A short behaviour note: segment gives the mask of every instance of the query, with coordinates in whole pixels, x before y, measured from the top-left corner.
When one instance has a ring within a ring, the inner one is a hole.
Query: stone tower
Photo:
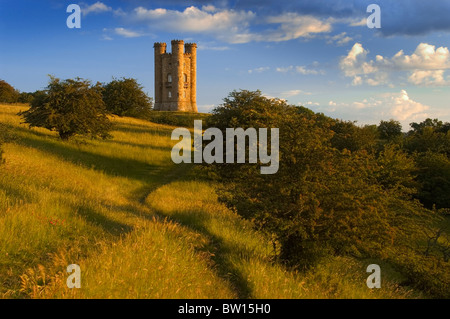
[[[196,97],[196,53],[197,45],[194,43],[186,43],[185,45],[183,40],[171,40],[172,53],[166,53],[166,43],[154,43],[155,75],[155,102],[154,109],[165,111],[180,111],[197,112]]]

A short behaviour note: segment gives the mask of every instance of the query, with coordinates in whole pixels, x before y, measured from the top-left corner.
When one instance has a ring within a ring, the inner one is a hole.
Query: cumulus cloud
[[[81,12],[85,15],[87,15],[91,13],[98,13],[112,11],[112,8],[99,1],[91,5],[82,5]]]
[[[357,85],[366,84],[374,86],[386,84],[390,84],[389,73],[396,71],[405,71],[409,72],[408,82],[417,85],[446,85],[449,83],[445,79],[445,71],[450,68],[450,56],[448,48],[441,47],[437,48],[433,45],[425,43],[420,43],[412,55],[405,55],[402,49],[391,58],[386,58],[378,54],[374,60],[368,59],[368,51],[359,43],[355,43],[347,55],[341,58],[339,65],[345,76],[353,78],[352,85]]]
[[[356,117],[362,120],[363,123],[376,123],[383,119],[388,119],[392,118],[401,122],[403,127],[407,128],[409,124],[414,121],[420,121],[430,116],[427,112],[431,107],[411,98],[406,90],[400,90],[402,91],[381,94],[367,98],[361,101],[356,101],[349,103],[332,101],[329,101],[327,106],[321,108],[326,112],[338,112],[349,119],[353,119]]]
[[[403,90],[398,94],[393,94],[389,97],[392,103],[391,113],[394,119],[398,119],[399,121],[412,120],[419,118],[423,118],[428,115],[424,112],[429,109],[429,106],[422,104],[411,99],[410,98],[405,90]]]
[[[413,54],[409,55],[410,56],[404,54],[403,50],[399,51],[392,59],[392,62],[397,66],[401,68],[408,69],[421,69],[434,70],[450,68],[450,58],[449,49],[446,47],[439,47],[438,49],[433,45],[425,43],[420,43]]]

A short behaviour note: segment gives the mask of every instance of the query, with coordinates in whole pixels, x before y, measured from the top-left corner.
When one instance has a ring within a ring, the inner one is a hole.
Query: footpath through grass
[[[115,128],[112,134],[114,138],[106,141],[77,139],[69,142],[61,142],[55,134],[43,129],[28,129],[16,114],[26,107],[0,105],[0,122],[6,124],[15,141],[4,145],[5,164],[0,166],[0,298],[392,298],[421,297],[418,293],[399,286],[402,279],[395,271],[388,270],[383,278],[383,289],[369,290],[365,284],[367,263],[346,258],[332,258],[306,273],[291,272],[273,260],[272,244],[267,237],[253,229],[251,223],[242,219],[217,201],[213,183],[202,178],[198,170],[190,165],[174,165],[170,158],[171,147],[177,142],[169,140],[173,127],[130,118],[114,118]],[[81,268],[81,289],[68,289],[66,267],[70,264],[78,264]]]

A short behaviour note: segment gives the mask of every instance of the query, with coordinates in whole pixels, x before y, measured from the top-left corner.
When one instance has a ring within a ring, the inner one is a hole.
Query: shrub
[[[0,102],[9,103],[13,103],[17,102],[20,93],[9,84],[5,81],[4,80],[0,80]]]
[[[122,116],[142,117],[146,115],[151,111],[152,105],[152,101],[143,90],[142,86],[138,84],[136,80],[131,78],[123,78],[120,80],[115,79],[106,85],[104,86],[103,97],[104,102],[108,111],[115,115]]]
[[[88,135],[92,137],[98,137],[106,138],[110,136],[108,133],[111,128],[111,124],[107,116],[107,112],[102,97],[102,88],[101,84],[91,85],[90,81],[81,79],[69,79],[62,81],[54,77],[50,77],[50,82],[44,94],[36,94],[29,110],[19,113],[30,127],[43,127],[47,129],[57,131],[61,139],[66,140],[75,135]]]

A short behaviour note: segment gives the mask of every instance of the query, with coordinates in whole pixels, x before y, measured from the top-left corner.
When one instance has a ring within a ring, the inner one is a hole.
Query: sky
[[[79,77],[106,83],[115,78],[128,77],[136,78],[150,97],[154,96],[154,42],[166,42],[170,53],[170,40],[177,39],[197,43],[197,104],[200,112],[209,112],[234,90],[261,90],[265,96],[286,99],[290,104],[301,105],[334,118],[356,121],[359,125],[378,124],[380,120],[396,119],[401,123],[405,132],[409,129],[409,123],[422,121],[428,117],[450,122],[450,0],[425,1],[421,0],[230,0],[208,1],[155,0],[151,1],[133,0],[70,1],[52,0],[0,0],[0,77],[22,92],[30,92],[46,88],[50,74],[62,79]],[[71,3],[81,7],[81,28],[69,28],[65,22],[71,13],[66,10]],[[367,12],[367,6],[377,4],[380,9],[380,28],[369,28],[366,21],[373,12]]]

